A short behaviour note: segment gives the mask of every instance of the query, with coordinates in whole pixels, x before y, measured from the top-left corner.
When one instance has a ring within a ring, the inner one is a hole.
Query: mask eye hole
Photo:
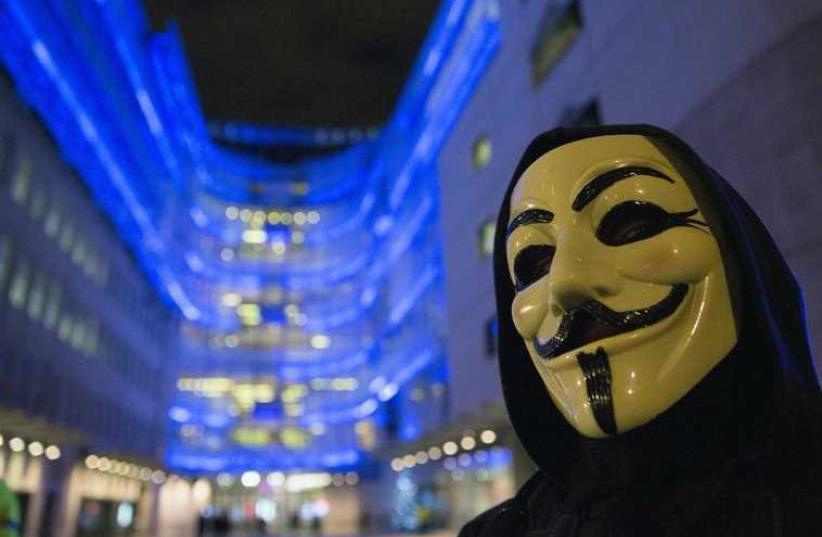
[[[652,203],[639,201],[628,201],[619,204],[612,208],[602,219],[596,229],[596,237],[603,243],[610,246],[617,246],[646,239],[660,233],[672,225],[672,215],[662,208]]]
[[[516,280],[515,286],[518,291],[523,289],[542,277],[549,272],[555,251],[555,247],[547,244],[529,246],[520,251],[517,255],[514,261],[514,273]]]

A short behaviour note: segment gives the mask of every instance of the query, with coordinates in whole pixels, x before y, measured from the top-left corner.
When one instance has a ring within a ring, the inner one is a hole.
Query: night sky
[[[210,120],[233,120],[276,125],[380,125],[389,117],[439,4],[432,0],[144,0],[154,29],[162,29],[169,20],[176,20],[180,26],[206,117]]]

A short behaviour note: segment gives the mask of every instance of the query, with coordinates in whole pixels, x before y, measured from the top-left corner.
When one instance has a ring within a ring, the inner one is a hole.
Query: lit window
[[[74,263],[82,267],[86,259],[87,253],[85,242],[81,239],[76,241],[72,250],[71,254],[71,258]]]
[[[580,33],[582,25],[579,5],[577,0],[553,0],[549,4],[537,31],[537,38],[531,52],[531,61],[532,81],[535,86],[546,78],[576,39]]]
[[[44,232],[48,237],[53,238],[57,236],[60,229],[61,213],[61,207],[55,199],[49,207],[49,211],[44,223]]]
[[[64,311],[61,316],[59,324],[58,333],[58,337],[63,341],[67,341],[71,337],[73,321],[72,320],[71,315]]]
[[[83,349],[86,332],[84,324],[79,318],[75,323],[73,323],[71,335],[71,345],[74,349],[79,351]]]
[[[492,156],[492,144],[489,137],[484,134],[475,141],[472,147],[472,166],[475,171],[480,170],[486,167],[490,161]]]
[[[308,194],[309,190],[309,184],[304,181],[297,181],[290,184],[290,189],[292,194],[298,196],[304,196]]]
[[[71,251],[74,241],[74,228],[72,222],[66,222],[62,229],[59,240],[59,244],[62,250],[67,253]]]
[[[27,311],[29,316],[32,320],[39,321],[42,316],[45,302],[46,288],[46,279],[45,274],[39,272],[34,280],[28,299],[28,306]]]
[[[24,204],[27,198],[29,193],[32,171],[32,163],[29,155],[20,155],[17,168],[11,182],[11,198],[17,203]]]
[[[481,257],[491,257],[493,253],[496,224],[495,219],[489,218],[483,222],[479,230],[478,237],[478,247]]]
[[[43,322],[47,329],[52,329],[56,326],[59,315],[62,299],[62,289],[59,283],[53,281],[49,287],[47,303]]]
[[[28,290],[29,280],[29,267],[28,263],[21,260],[16,269],[9,291],[9,299],[11,304],[16,308],[20,308],[25,304]]]

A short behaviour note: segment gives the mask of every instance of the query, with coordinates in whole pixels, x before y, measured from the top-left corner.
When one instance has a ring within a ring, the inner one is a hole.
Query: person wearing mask
[[[810,353],[800,289],[771,236],[747,203],[684,142],[663,129],[640,125],[556,129],[538,136],[525,151],[503,200],[495,233],[494,270],[500,334],[500,366],[505,401],[514,429],[539,471],[512,499],[483,514],[464,527],[459,537],[735,537],[805,537],[822,533],[822,420],[819,385]]]

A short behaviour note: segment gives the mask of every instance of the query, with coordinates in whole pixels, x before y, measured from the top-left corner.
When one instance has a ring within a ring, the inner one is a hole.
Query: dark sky
[[[171,18],[179,23],[203,108],[208,120],[235,120],[277,125],[380,125],[389,117],[439,4],[438,0],[144,0],[153,27],[160,30]]]

